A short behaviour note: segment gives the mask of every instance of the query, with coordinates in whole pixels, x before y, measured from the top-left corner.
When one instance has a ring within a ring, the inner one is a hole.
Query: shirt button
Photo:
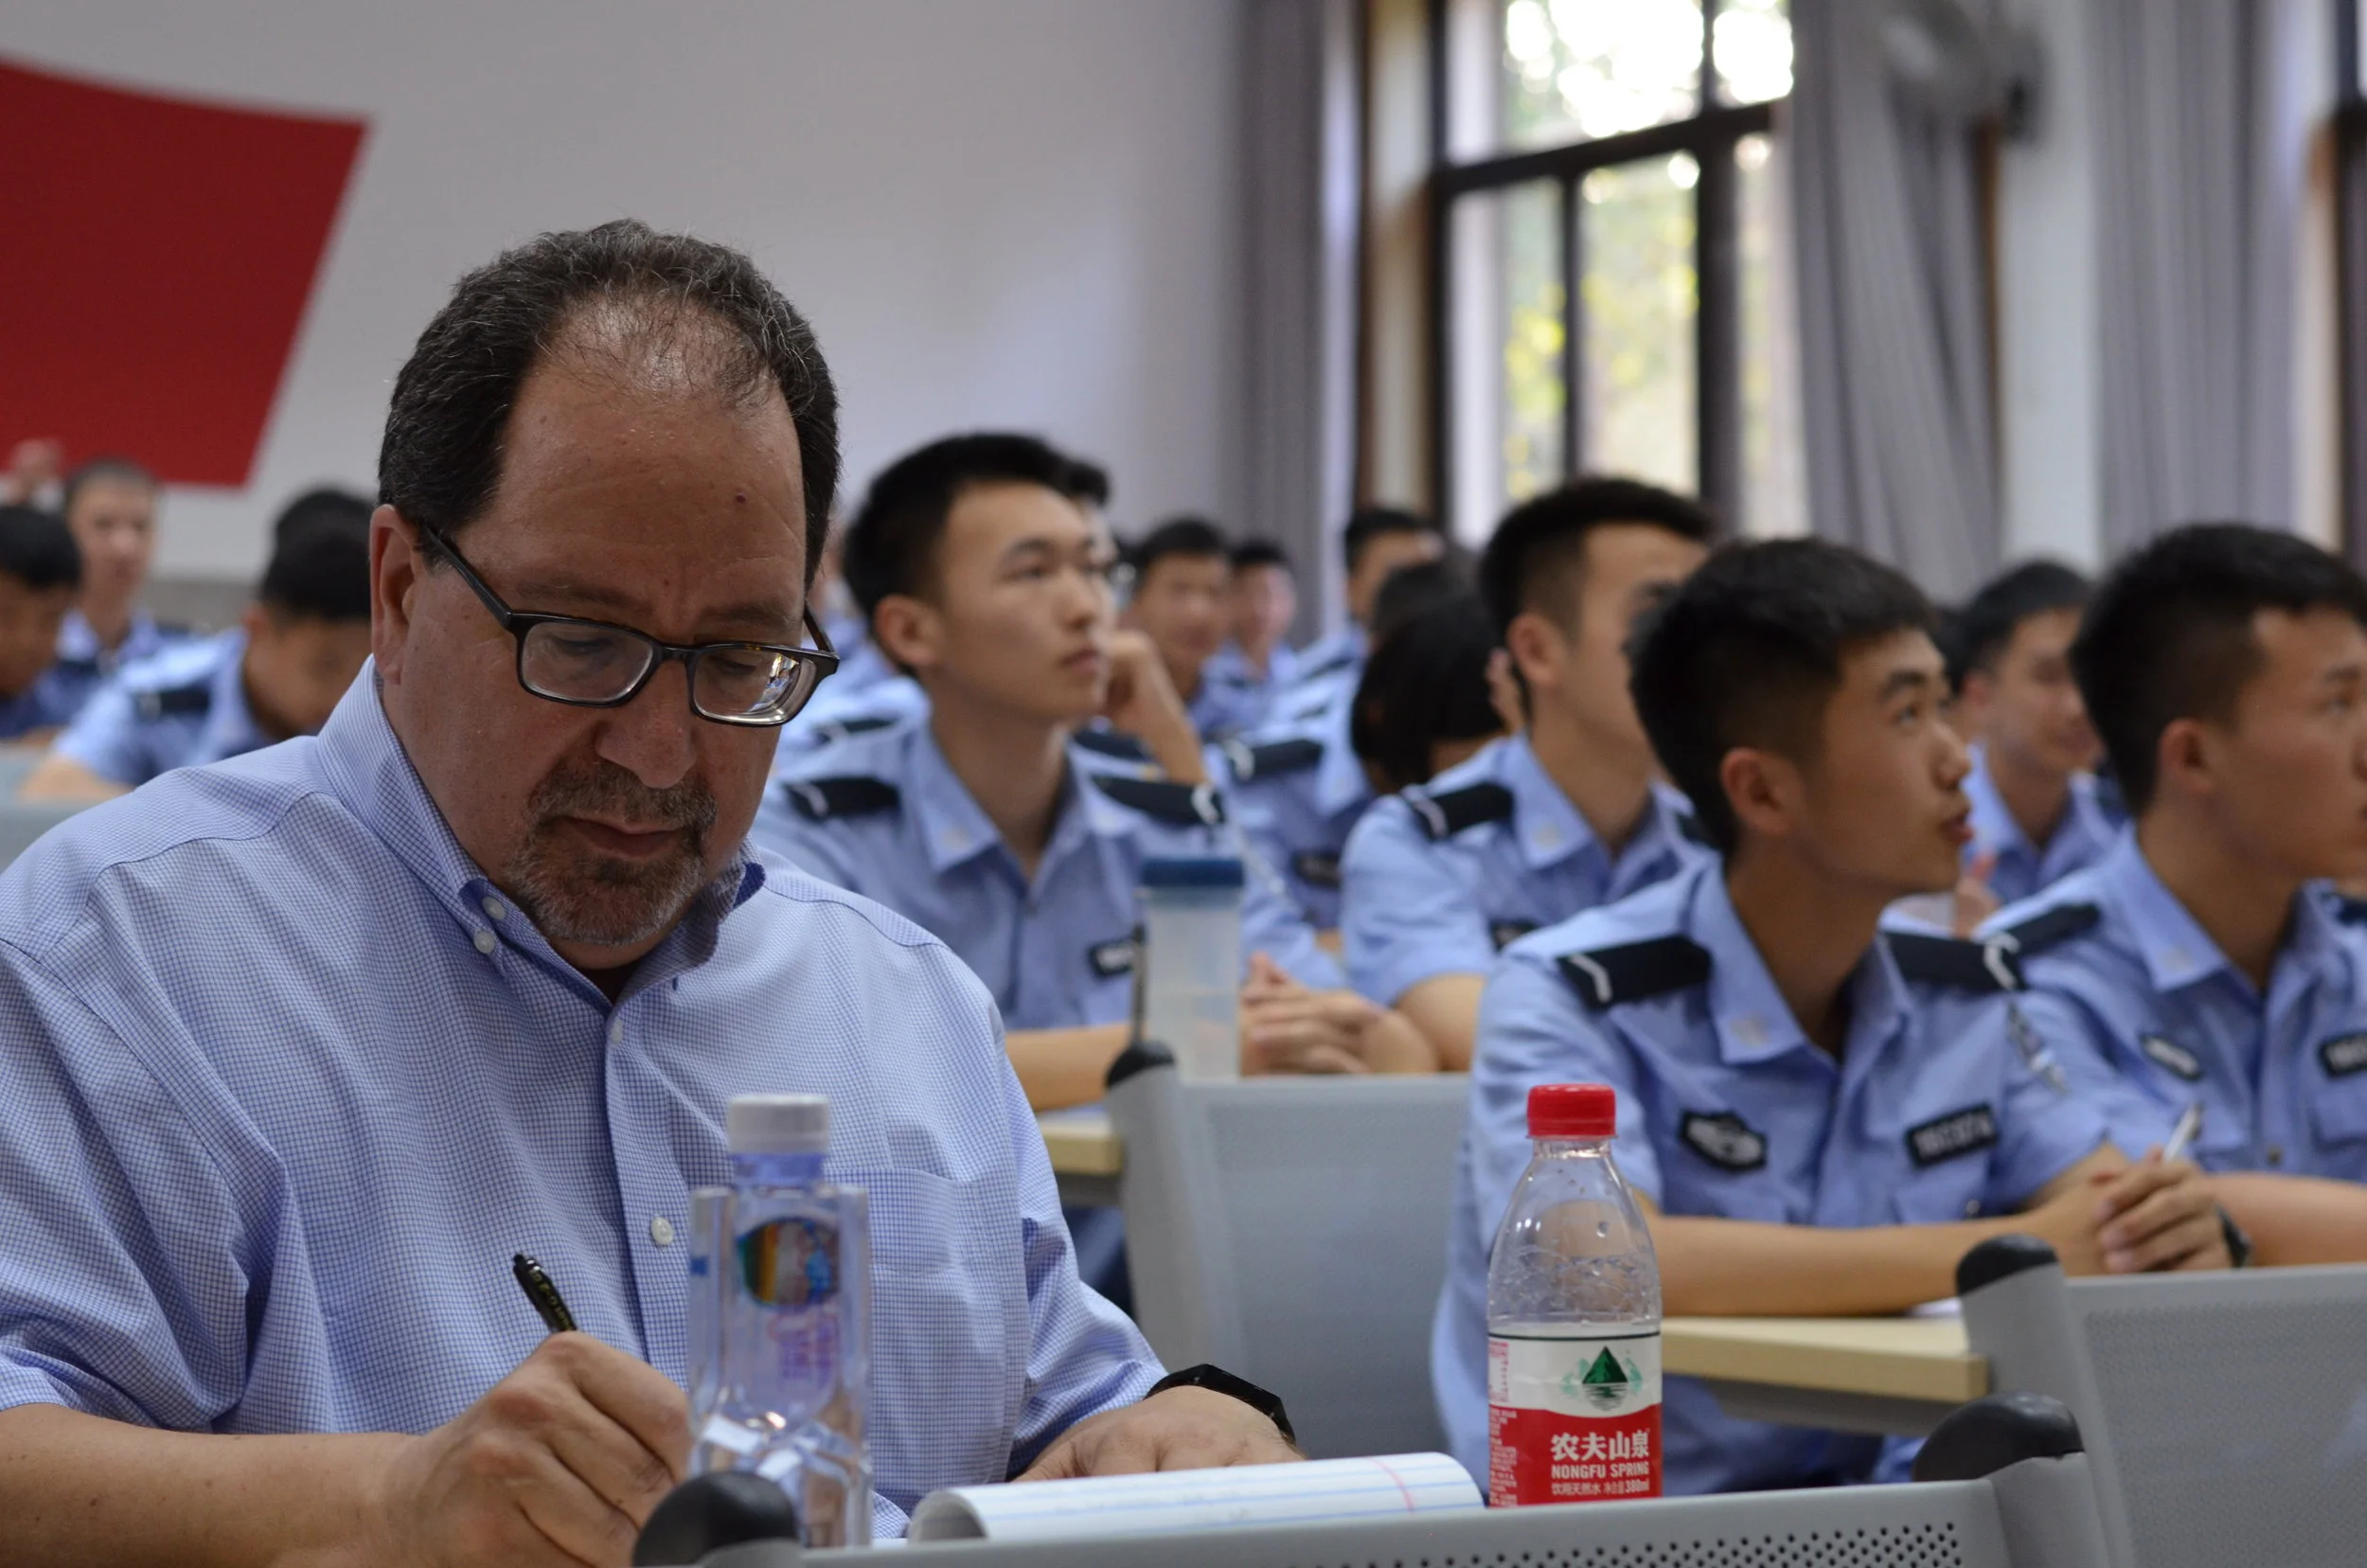
[[[497,944],[497,939],[489,930],[480,928],[474,931],[472,937],[473,945],[480,953],[489,955],[492,953]]]
[[[670,1246],[675,1238],[675,1231],[669,1220],[663,1215],[656,1215],[650,1221],[649,1232],[651,1241],[660,1248]]]
[[[620,1016],[612,1019],[607,1033],[608,1042],[613,1045],[621,1044],[625,1035],[625,1025]]]
[[[2269,1146],[2265,1151],[2266,1163],[2272,1167],[2281,1166],[2284,1156],[2284,1151],[2281,1146]]]
[[[1970,1219],[1979,1217],[1981,1206],[1979,1199],[1971,1199],[1967,1201],[1964,1211],[1966,1218]]]
[[[489,896],[482,900],[482,907],[489,918],[496,921],[506,919],[507,908],[500,899]]]

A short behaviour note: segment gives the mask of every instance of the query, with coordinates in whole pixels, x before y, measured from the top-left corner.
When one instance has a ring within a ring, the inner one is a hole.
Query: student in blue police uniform
[[[369,654],[367,508],[356,516],[323,518],[290,531],[277,543],[258,595],[238,630],[174,647],[124,669],[91,701],[21,788],[26,799],[97,799],[120,794],[170,769],[219,761],[297,735],[316,733]]]
[[[1628,695],[1625,644],[1634,618],[1699,564],[1717,527],[1709,513],[1686,499],[1632,481],[1585,480],[1525,502],[1504,519],[1482,558],[1481,587],[1522,685],[1528,727],[1422,787],[1377,803],[1357,825],[1344,855],[1343,933],[1351,985],[1366,996],[1413,1017],[1450,1068],[1468,1061],[1481,986],[1496,953],[1518,935],[1634,891],[1675,872],[1686,852],[1682,801],[1654,784],[1657,766]]]
[[[153,655],[186,635],[159,625],[139,604],[154,550],[159,486],[155,475],[140,464],[119,456],[99,456],[79,466],[64,482],[61,510],[81,559],[81,591],[54,636],[54,660],[33,688],[43,728],[69,723],[105,680],[126,666]]]
[[[1952,1293],[1955,1263],[1978,1240],[2013,1230],[2044,1237],[2074,1274],[2225,1263],[2224,1225],[2193,1166],[2129,1163],[2109,1144],[2098,1109],[2073,1096],[2013,1012],[2011,955],[1946,937],[1877,933],[1882,909],[1900,895],[1951,886],[1966,829],[1965,747],[1939,717],[1945,684],[1927,601],[1903,577],[1838,545],[1805,540],[1728,546],[1681,588],[1637,650],[1634,699],[1656,745],[1720,853],[1640,894],[1521,940],[1487,984],[1433,1353],[1433,1381],[1453,1453],[1486,1474],[1486,1278],[1489,1243],[1530,1150],[1522,1107],[1535,1084],[1604,1081],[1619,1093],[1615,1159],[1648,1209],[1667,1313],[1888,1313]],[[1724,1415],[1699,1382],[1670,1378],[1665,1391],[1664,1481],[1673,1493],[1866,1479],[1880,1441],[1742,1421]]]
[[[1350,517],[1342,531],[1346,624],[1298,651],[1293,686],[1278,696],[1274,712],[1285,718],[1296,711],[1301,698],[1313,689],[1354,688],[1369,649],[1378,598],[1383,583],[1402,569],[1439,560],[1449,553],[1446,538],[1430,519],[1397,508],[1377,507],[1361,509]]]
[[[1235,543],[1229,553],[1229,638],[1204,667],[1207,678],[1254,692],[1262,714],[1270,713],[1274,699],[1297,681],[1298,656],[1287,640],[1299,604],[1289,555],[1270,540],[1251,539]]]
[[[976,970],[1002,1008],[1020,1081],[1039,1109],[1097,1100],[1107,1069],[1125,1044],[1139,863],[1151,855],[1241,853],[1241,843],[1161,663],[1146,638],[1115,630],[1106,534],[1060,487],[1065,457],[1030,437],[976,435],[941,441],[902,458],[879,476],[847,535],[845,574],[883,649],[914,673],[931,699],[928,719],[845,739],[812,754],[769,790],[755,837],[817,875],[885,904],[937,935]],[[1253,875],[1245,906],[1245,1053],[1254,1068],[1427,1070],[1433,1062],[1406,1022],[1339,989],[1338,970],[1276,888]],[[1077,734],[1098,717],[1141,740],[1144,761],[1111,755],[1126,739]]]
[[[1946,635],[1955,727],[1974,743],[1965,790],[1971,800],[1973,838],[1965,852],[1966,870],[1983,880],[1999,904],[2015,902],[2101,859],[2121,827],[2092,774],[2100,749],[2070,667],[2069,650],[2092,589],[2087,578],[2056,562],[2037,560],[2015,566],[1984,585],[1949,618]]]
[[[1217,526],[1198,517],[1178,517],[1155,526],[1127,553],[1133,576],[1130,595],[1120,617],[1122,624],[1148,638],[1202,740],[1220,740],[1255,725],[1263,719],[1269,697],[1256,686],[1213,668],[1232,625],[1230,548]]]
[[[44,700],[43,685],[52,668],[51,654],[78,592],[81,572],[78,550],[64,523],[56,515],[32,506],[0,505],[0,740],[31,739],[60,722]]]
[[[1308,919],[1324,930],[1339,925],[1341,852],[1353,827],[1376,793],[1415,787],[1465,760],[1505,733],[1505,722],[1493,702],[1487,667],[1496,645],[1494,627],[1473,596],[1417,614],[1383,636],[1367,665],[1352,704],[1330,707],[1314,720],[1278,727],[1217,749],[1247,835],[1267,864],[1277,869]]]
[[[2098,591],[2072,659],[2136,819],[2101,863],[1998,915],[1986,930],[2018,947],[2032,989],[2023,1007],[2076,1084],[2105,1107],[2125,1148],[2161,1142],[2190,1106],[2203,1108],[2193,1156],[2211,1172],[2266,1263],[2367,1259],[2367,927],[2317,879],[2367,877],[2367,586],[2347,563],[2291,535],[2234,526],[2202,526],[2168,533],[2122,563]],[[2268,1180],[2269,1175],[2333,1178],[2340,1186]]]

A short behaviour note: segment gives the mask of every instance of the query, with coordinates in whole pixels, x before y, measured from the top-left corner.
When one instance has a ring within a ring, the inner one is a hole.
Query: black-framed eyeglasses
[[[802,648],[754,642],[724,642],[689,646],[670,644],[626,627],[586,618],[515,611],[485,583],[449,539],[422,529],[427,546],[447,560],[517,646],[516,676],[528,693],[565,705],[603,708],[624,705],[642,691],[666,661],[680,660],[685,666],[689,705],[698,717],[720,723],[750,727],[776,727],[795,717],[840,659],[809,606],[803,623],[815,647]]]

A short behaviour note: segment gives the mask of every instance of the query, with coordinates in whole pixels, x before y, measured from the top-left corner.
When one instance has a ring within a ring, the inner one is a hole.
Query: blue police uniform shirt
[[[909,676],[892,674],[866,686],[842,687],[836,672],[823,683],[804,708],[782,728],[774,768],[776,776],[807,754],[852,735],[882,729],[905,721],[924,718],[929,710],[929,699],[920,685]]]
[[[1242,854],[1242,844],[1214,786],[1173,784],[1075,743],[1058,820],[1033,879],[1025,878],[993,826],[947,762],[925,722],[847,738],[813,755],[770,788],[752,837],[814,875],[883,904],[941,937],[986,984],[1009,1028],[1044,1029],[1121,1023],[1130,1015],[1139,865],[1148,858]],[[1316,945],[1312,932],[1267,879],[1253,874],[1244,892],[1243,950],[1266,952],[1293,977],[1316,990],[1340,987],[1338,966]]]
[[[611,1001],[567,963],[460,849],[384,719],[367,666],[320,735],[170,778],[73,818],[18,859],[0,889],[0,1407],[46,1401],[133,1423],[196,1432],[425,1431],[455,1417],[530,1353],[544,1334],[509,1278],[511,1253],[529,1250],[548,1267],[585,1331],[684,1381],[689,1190],[728,1178],[723,1110],[741,1092],[820,1092],[831,1104],[830,1177],[868,1190],[874,1274],[871,1443],[884,1535],[933,1488],[1003,1480],[1077,1419],[1142,1396],[1160,1372],[1131,1324],[1077,1282],[1043,1143],[1009,1067],[989,997],[944,946],[901,918],[756,853],[728,869]]]
[[[1210,741],[1226,739],[1262,722],[1270,705],[1270,694],[1256,686],[1227,678],[1203,665],[1199,689],[1185,704],[1187,716],[1200,739]]]
[[[94,697],[56,743],[56,751],[113,781],[133,787],[172,769],[219,761],[272,743],[256,723],[245,697],[243,675],[244,632],[233,631],[199,641],[181,644],[123,669]]]
[[[114,650],[105,647],[80,610],[69,610],[62,624],[56,648],[56,661],[43,673],[33,688],[45,726],[62,726],[71,722],[102,686],[120,669],[190,639],[185,633],[166,630],[144,613],[134,613],[123,642]]]
[[[2323,888],[2298,895],[2285,945],[2275,957],[2265,997],[2228,959],[2150,866],[2129,830],[2098,864],[1996,915],[1982,930],[2022,947],[2019,961],[2031,988],[2022,1007],[2080,1089],[2105,1107],[2119,1146],[2134,1157],[2166,1139],[2179,1117],[2197,1102],[2204,1109],[2192,1157],[2209,1171],[2257,1170],[2367,1182],[2367,935],[2345,921]]]
[[[1374,798],[1371,785],[1349,739],[1350,708],[1345,704],[1327,706],[1313,718],[1268,727],[1213,749],[1227,780],[1227,799],[1238,814],[1244,834],[1264,863],[1279,875],[1308,920],[1320,930],[1338,929],[1341,919],[1342,855],[1351,829]]]
[[[1963,786],[1970,801],[1971,838],[1963,855],[1967,869],[1984,853],[1996,856],[1987,884],[2002,904],[2012,904],[2033,896],[2055,882],[2103,859],[2120,830],[2099,799],[2094,776],[2084,773],[2073,775],[2063,815],[2044,846],[2034,844],[2007,806],[1988,772],[1984,746],[1971,747],[1971,767]]]
[[[16,739],[36,731],[47,729],[55,722],[50,716],[48,707],[36,686],[9,698],[0,699],[0,740]]]
[[[1369,654],[1369,640],[1364,629],[1352,621],[1298,650],[1291,691],[1302,691],[1318,683],[1336,683],[1344,680],[1353,687]]]
[[[1266,669],[1262,677],[1252,669],[1245,654],[1237,642],[1227,641],[1209,661],[1203,670],[1204,678],[1223,680],[1234,686],[1253,689],[1266,704],[1296,683],[1300,666],[1298,652],[1287,644],[1277,644],[1269,653]]]
[[[1680,795],[1657,786],[1635,834],[1615,859],[1538,760],[1524,735],[1503,739],[1422,787],[1374,802],[1350,833],[1343,859],[1343,932],[1350,983],[1365,997],[1390,1007],[1421,982],[1451,973],[1486,974],[1499,951],[1517,937],[1658,882],[1703,852],[1686,837],[1689,818]]]
[[[1492,1238],[1531,1154],[1524,1102],[1536,1084],[1595,1080],[1618,1092],[1614,1161],[1635,1190],[1667,1214],[1832,1228],[1937,1222],[2014,1211],[2105,1141],[2098,1110],[2072,1094],[2012,1016],[2012,999],[1976,944],[1885,933],[1855,971],[1847,1039],[1837,1060],[1806,1040],[1733,908],[1719,862],[1704,857],[1669,881],[1517,942],[1494,970],[1482,1005],[1472,1071],[1470,1114],[1458,1160],[1447,1279],[1433,1326],[1433,1378],[1451,1452],[1477,1475],[1486,1474],[1486,1278]],[[1740,1420],[1724,1415],[1699,1381],[1671,1377],[1664,1385],[1664,1482],[1671,1494],[1760,1488],[1871,1474],[1881,1441]]]

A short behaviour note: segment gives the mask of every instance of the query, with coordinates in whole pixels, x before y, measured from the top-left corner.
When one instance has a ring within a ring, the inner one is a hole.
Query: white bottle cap
[[[819,1095],[767,1094],[734,1096],[727,1107],[726,1127],[729,1152],[748,1155],[828,1153],[829,1142],[828,1101]]]

